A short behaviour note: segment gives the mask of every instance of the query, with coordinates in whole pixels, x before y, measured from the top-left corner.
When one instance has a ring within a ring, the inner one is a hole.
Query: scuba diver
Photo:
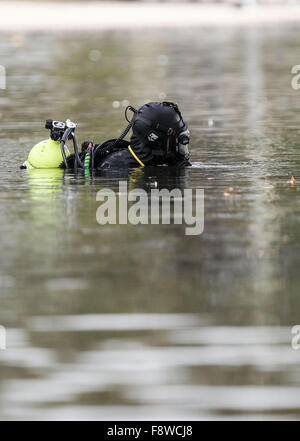
[[[180,167],[190,166],[188,145],[190,140],[188,126],[184,121],[177,105],[171,102],[151,102],[136,110],[132,106],[128,106],[125,111],[125,117],[129,124],[122,133],[119,138],[107,140],[98,145],[91,141],[82,142],[81,153],[78,150],[75,132],[76,124],[68,120],[64,123],[59,121],[47,120],[45,128],[50,129],[50,139],[41,142],[34,146],[30,152],[27,160],[22,164],[21,168],[38,168],[91,169],[95,170],[129,168],[162,165]],[[74,153],[70,154],[65,143],[69,139],[73,141]],[[132,134],[129,142],[123,139],[132,128]],[[133,116],[130,121],[127,114],[129,110],[133,112]]]

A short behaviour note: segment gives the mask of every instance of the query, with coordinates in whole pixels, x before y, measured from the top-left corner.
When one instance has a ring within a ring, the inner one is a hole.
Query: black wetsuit
[[[139,144],[137,139],[136,141],[132,135],[130,144],[126,141],[122,142],[123,147],[119,150],[110,153],[105,156],[97,163],[95,165],[97,169],[110,168],[120,168],[124,167],[129,168],[135,168],[141,166],[140,160],[145,166],[169,165],[170,166],[186,166],[191,165],[190,161],[182,155],[176,154],[169,155],[168,157],[154,154],[157,153],[148,146]],[[134,156],[130,151],[128,147],[129,145],[139,161]]]
[[[130,152],[128,148],[127,149],[123,149],[109,154],[105,157],[98,163],[96,167],[97,169],[110,168],[122,168],[124,167],[129,168],[133,168],[141,166],[141,165],[133,156]]]
[[[146,145],[141,146],[133,140],[132,137],[130,142],[122,140],[110,152],[110,148],[114,141],[113,139],[101,144],[99,149],[97,149],[98,145],[95,145],[94,169],[99,170],[114,168],[137,168],[142,166],[156,166],[161,165],[174,166],[178,167],[191,165],[189,159],[182,155],[178,154],[172,154],[167,157],[158,155]],[[80,153],[80,157],[83,163],[88,141],[82,144],[82,152]],[[74,155],[72,154],[67,158],[68,166],[73,169],[74,166]],[[140,163],[129,150],[129,146],[131,147],[132,151],[140,161]],[[60,167],[65,168],[65,164],[63,162]]]

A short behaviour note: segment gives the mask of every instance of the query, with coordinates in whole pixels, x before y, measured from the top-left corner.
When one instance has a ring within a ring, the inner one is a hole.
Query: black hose
[[[132,126],[133,122],[131,121],[121,134],[116,140],[115,140],[110,148],[113,149],[127,134],[130,130]]]
[[[69,168],[68,165],[66,156],[65,151],[65,143],[72,129],[71,128],[67,128],[64,133],[61,139],[60,145],[61,149],[62,156],[65,164],[65,168],[67,169]]]
[[[67,128],[64,133],[61,139],[61,140],[65,145],[65,143],[68,138],[68,137],[73,129],[71,128]]]
[[[130,106],[127,106],[125,110],[125,117],[126,119],[129,123],[122,133],[121,134],[114,142],[110,148],[113,150],[113,149],[127,134],[130,130],[133,124],[134,120],[134,116],[137,112],[137,111],[134,107]],[[128,110],[131,110],[134,114],[131,120],[128,119],[127,114]]]
[[[64,147],[64,143],[61,139],[60,148],[61,146],[61,151],[63,159],[65,166],[66,169],[70,168],[68,166],[67,159],[65,153]]]
[[[73,142],[74,149],[75,155],[75,162],[82,168],[84,168],[84,165],[81,160],[78,151],[78,147],[76,137],[73,131],[71,134]]]
[[[93,171],[94,167],[94,145],[91,150],[91,168]]]
[[[133,116],[131,120],[128,119],[127,114],[128,110],[131,110],[134,114],[135,115],[137,111],[134,107],[130,106],[126,106],[128,107],[125,110],[125,118],[129,123],[118,138],[116,139],[107,140],[96,146],[92,149],[91,154],[91,166],[92,170],[94,167],[94,163],[95,157],[97,157],[97,153],[99,154],[98,155],[102,155],[105,150],[105,154],[108,154],[113,151],[117,144],[120,143],[130,130],[133,124],[134,120],[134,116]],[[101,153],[100,150],[104,150]],[[84,168],[82,165],[81,166]]]
[[[98,150],[103,149],[104,149],[105,145],[108,147],[109,144],[116,141],[114,140],[116,139],[111,139],[109,140],[103,141],[103,142],[97,145],[94,149],[94,154],[95,156],[98,151]]]

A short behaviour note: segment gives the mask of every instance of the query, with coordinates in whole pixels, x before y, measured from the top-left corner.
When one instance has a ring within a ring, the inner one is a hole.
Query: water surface
[[[7,91],[0,90],[0,188],[1,210],[0,324],[7,328],[7,351],[0,351],[0,419],[190,419],[213,418],[300,418],[300,353],[291,350],[291,327],[299,322],[299,188],[287,182],[292,175],[299,179],[299,92],[291,88],[291,67],[299,62],[299,36],[296,27],[248,28],[182,31],[112,32],[93,34],[0,35],[0,62],[7,70]],[[98,141],[118,135],[126,125],[122,112],[128,103],[138,107],[147,100],[176,100],[190,126],[192,167],[184,170],[134,170],[126,177],[129,188],[203,188],[205,192],[205,230],[201,236],[185,236],[182,225],[99,226],[96,221],[96,192],[103,187],[118,188],[118,176],[83,176],[56,170],[18,170],[31,146],[48,135],[43,127],[46,118],[63,119],[68,117],[79,123],[78,140],[92,139]],[[234,187],[234,195],[227,197],[222,192],[229,187]]]

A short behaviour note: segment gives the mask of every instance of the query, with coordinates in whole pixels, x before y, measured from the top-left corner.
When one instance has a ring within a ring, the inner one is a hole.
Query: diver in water
[[[31,151],[26,162],[20,168],[65,168],[69,169],[86,168],[97,170],[123,168],[131,168],[162,165],[181,167],[190,165],[188,145],[190,140],[188,126],[184,121],[177,105],[170,102],[151,102],[136,110],[130,106],[126,107],[125,116],[129,124],[119,138],[105,141],[100,144],[94,144],[92,140],[83,142],[81,152],[78,152],[77,143],[74,133],[76,125],[67,119],[66,124],[56,121],[48,120],[45,126],[51,130],[50,139],[37,144]],[[70,154],[65,145],[66,139],[73,139],[74,153]],[[123,139],[132,128],[132,134],[129,142]],[[129,109],[133,112],[133,118],[129,121],[127,115]],[[47,159],[51,151],[51,158]],[[56,150],[54,159],[54,146]]]

